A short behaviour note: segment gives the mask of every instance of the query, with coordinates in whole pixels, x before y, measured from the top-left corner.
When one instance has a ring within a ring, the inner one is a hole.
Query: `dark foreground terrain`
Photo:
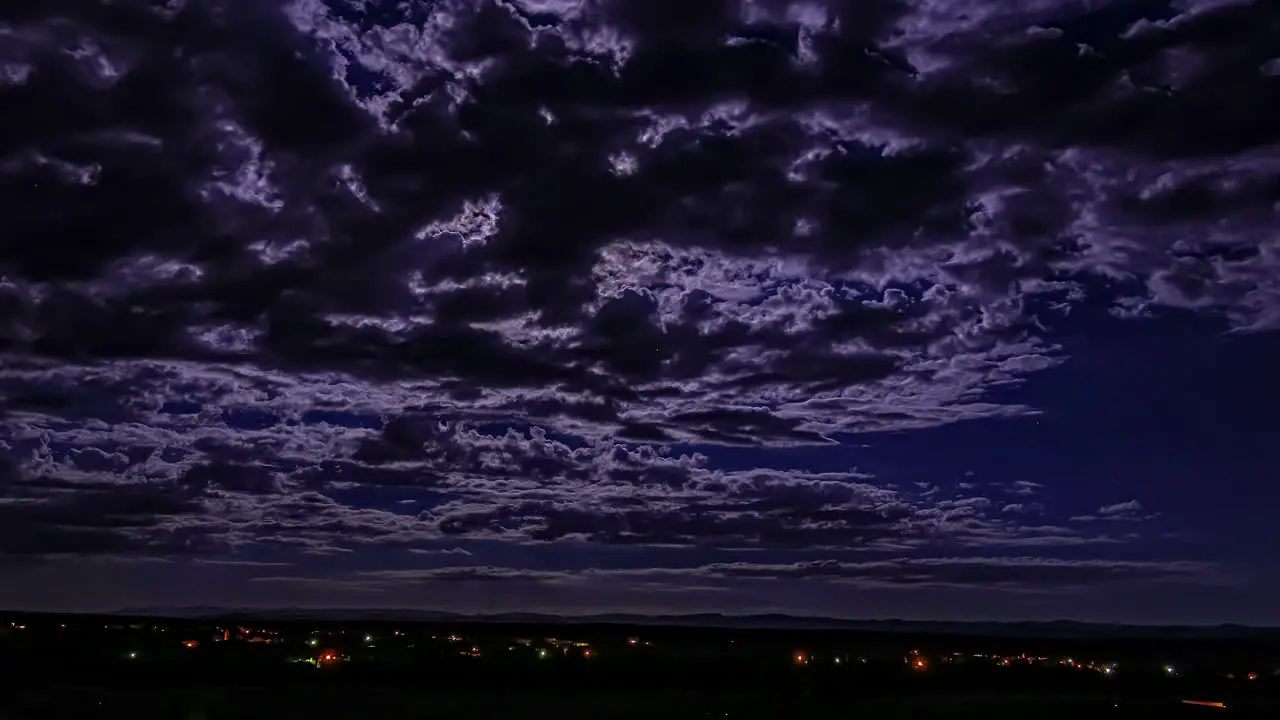
[[[208,685],[197,682],[162,687],[72,686],[49,685],[8,691],[0,708],[0,717],[15,720],[31,718],[108,718],[202,720],[250,718],[297,719],[358,718],[362,720],[432,718],[776,718],[780,720],[826,718],[1060,718],[1277,717],[1274,706],[1260,701],[1232,704],[1225,709],[1181,704],[1175,697],[1145,696],[1087,696],[1003,693],[884,695],[869,698],[816,696],[799,693],[676,689],[596,690],[588,687],[558,691],[508,690],[499,686],[461,691],[416,689],[400,685],[363,684],[356,686],[314,687],[245,685]]]
[[[263,667],[229,668],[182,666],[103,670],[96,676],[83,667],[63,678],[46,668],[37,675],[29,669],[9,667],[10,678],[26,678],[7,687],[0,701],[0,719],[15,720],[42,718],[218,719],[285,718],[327,719],[576,718],[776,718],[780,720],[835,718],[982,718],[986,719],[1280,717],[1272,683],[1244,683],[1210,678],[1102,677],[1026,667],[996,674],[965,668],[939,668],[920,673],[874,665],[850,671],[809,665],[726,663],[720,667],[675,661],[669,669],[598,663],[458,667],[381,668],[373,665],[296,666],[285,671]]]
[[[11,616],[0,628],[0,720],[48,718],[212,719],[545,718],[776,718],[780,720],[834,718],[1079,718],[1280,717],[1280,653],[1272,637],[1174,638],[1153,636],[1045,638],[850,631],[672,627],[583,624],[267,621],[240,616],[181,620],[152,617],[27,616]]]

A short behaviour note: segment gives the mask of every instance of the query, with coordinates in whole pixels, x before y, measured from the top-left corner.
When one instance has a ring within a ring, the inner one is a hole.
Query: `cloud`
[[[418,548],[409,548],[409,552],[416,555],[460,555],[467,556],[472,553],[462,548],[450,548],[438,550],[433,550]]]
[[[1116,560],[1065,560],[1031,557],[929,557],[850,562],[820,560],[773,564],[745,562],[718,563],[691,567],[664,567],[637,569],[592,568],[576,571],[519,569],[489,566],[460,566],[425,569],[367,571],[335,582],[397,586],[451,583],[523,583],[576,586],[607,583],[652,586],[693,586],[703,589],[743,582],[798,582],[852,586],[868,589],[885,588],[943,587],[974,590],[1009,590],[1033,592],[1056,592],[1067,588],[1151,582],[1221,585],[1231,580],[1212,565],[1183,561],[1166,563]],[[284,576],[258,577],[258,583],[288,583],[313,580]]]
[[[5,92],[33,94],[14,134],[6,177],[28,197],[5,252],[15,348],[49,359],[115,358],[127,374],[164,359],[232,362],[420,383],[442,402],[465,390],[479,409],[591,420],[595,427],[716,442],[815,441],[841,431],[925,425],[1028,409],[979,402],[981,391],[1056,364],[1062,357],[1034,330],[1035,300],[1071,299],[1090,276],[1145,280],[1151,304],[1222,308],[1248,327],[1269,321],[1266,256],[1249,224],[1271,211],[1265,184],[1273,159],[1261,153],[1222,164],[1191,151],[1204,137],[1265,140],[1257,134],[1191,132],[1197,83],[1169,103],[1161,133],[1135,133],[1137,118],[1165,104],[1132,76],[1171,49],[1184,48],[1210,67],[1227,50],[1199,46],[1200,23],[1248,21],[1232,7],[1128,39],[1111,29],[1131,68],[1078,53],[1074,3],[1016,15],[989,7],[967,18],[931,11],[782,8],[785,3],[737,3],[723,16],[696,17],[677,46],[646,40],[665,15],[625,2],[595,14],[569,4],[540,7],[492,2],[471,10],[450,2],[382,24],[311,1],[251,13],[253,49],[235,40],[210,4],[197,2],[168,15],[137,7],[111,32],[89,14],[68,26],[37,18],[15,26],[15,62],[34,69]],[[1052,97],[1072,122],[1049,127],[1024,114],[1055,73],[1091,78]],[[99,105],[81,120],[34,124],[69,96]],[[707,69],[683,86],[658,81],[676,57]],[[47,49],[70,42],[96,66],[53,60]],[[167,69],[164,48],[183,47],[207,39],[187,62]],[[115,102],[133,92],[174,99],[172,109]],[[53,236],[95,240],[69,253],[32,241]],[[853,67],[841,49],[856,41],[883,47]],[[97,206],[93,227],[52,208]],[[119,197],[146,197],[166,213],[136,213]],[[1268,91],[1266,78],[1241,79],[1240,98]],[[182,159],[159,153],[168,144],[207,149]],[[634,171],[613,173],[607,157],[632,156]],[[1010,40],[993,45],[986,34],[998,26]],[[1057,31],[1010,33],[1009,23]],[[864,81],[839,90],[848,72]]]
[[[1132,318],[1186,311],[1218,318],[1239,333],[1280,324],[1280,247],[1273,232],[1280,129],[1267,112],[1279,95],[1270,9],[1262,4],[1083,5],[1076,2],[897,3],[462,1],[408,3],[113,2],[48,3],[0,13],[0,190],[12,210],[0,218],[0,426],[0,553],[198,554],[267,546],[327,554],[375,545],[431,550],[460,538],[727,547],[1024,547],[1118,542],[1085,522],[1041,525],[962,486],[956,494],[896,490],[861,471],[723,470],[707,459],[708,448],[835,445],[860,432],[914,430],[1039,412],[996,393],[1069,360],[1049,330],[1066,314],[1094,304]],[[1039,484],[1023,481],[1010,494],[1038,495]],[[374,503],[369,488],[397,499]]]
[[[1143,506],[1136,500],[1131,500],[1126,502],[1113,504],[1104,506],[1098,509],[1097,514],[1104,516],[1112,516],[1140,512]]]
[[[1129,501],[1101,506],[1093,515],[1076,516],[1070,519],[1074,522],[1123,521],[1136,522],[1154,519],[1158,514],[1145,512],[1142,504],[1136,500]]]
[[[323,553],[380,545],[443,552],[439,544],[469,538],[527,543],[569,540],[614,546],[658,545],[733,548],[862,548],[875,551],[948,545],[968,547],[1043,547],[1117,542],[1119,538],[1066,525],[1021,521],[1000,510],[990,499],[964,491],[948,496],[931,486],[895,490],[856,470],[823,473],[765,469],[729,471],[713,468],[703,453],[675,454],[660,446],[600,441],[588,446],[537,427],[491,432],[422,415],[400,415],[376,429],[339,439],[349,443],[346,460],[317,460],[306,445],[287,452],[293,433],[277,424],[251,432],[224,426],[221,414],[215,425],[165,433],[166,449],[131,449],[115,432],[79,430],[90,449],[110,442],[120,468],[105,487],[76,464],[87,454],[28,436],[21,439],[47,476],[19,481],[0,495],[25,500],[12,511],[26,513],[28,525],[67,527],[56,513],[66,497],[58,487],[89,504],[108,491],[117,503],[134,496],[151,500],[134,522],[156,537],[181,538],[180,550],[228,552],[260,543]],[[410,499],[382,507],[363,507],[346,499],[361,489],[400,492]],[[211,453],[230,457],[215,467],[198,458]]]
[[[1036,494],[1043,486],[1042,484],[1029,481],[1021,480],[1013,482],[1010,491],[1013,494],[1023,496],[1030,496]]]

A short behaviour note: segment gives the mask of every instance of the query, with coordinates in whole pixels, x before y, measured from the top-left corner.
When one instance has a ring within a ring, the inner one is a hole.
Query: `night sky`
[[[858,618],[1280,624],[1280,4],[1223,0],[292,0],[44,0],[0,5],[0,608],[63,610],[184,607],[406,608],[469,612],[783,613]]]

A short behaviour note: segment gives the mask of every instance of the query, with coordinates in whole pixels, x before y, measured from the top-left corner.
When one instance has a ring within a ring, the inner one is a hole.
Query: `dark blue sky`
[[[777,612],[854,617],[1276,624],[1280,581],[1271,519],[1280,507],[1272,470],[1280,464],[1280,244],[1280,51],[1273,3],[1048,1],[1035,12],[998,0],[918,7],[892,0],[676,2],[541,0],[412,3],[299,1],[238,7],[193,0],[180,8],[128,2],[0,11],[0,105],[0,197],[12,211],[0,220],[0,606],[88,610],[186,605],[433,608],[474,612]]]

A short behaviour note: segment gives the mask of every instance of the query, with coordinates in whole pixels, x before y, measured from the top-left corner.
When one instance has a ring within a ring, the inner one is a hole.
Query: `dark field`
[[[1181,705],[1176,698],[1031,695],[970,695],[894,696],[865,699],[852,695],[843,698],[740,691],[596,691],[589,688],[559,692],[509,691],[501,687],[454,692],[379,685],[316,687],[206,686],[197,683],[154,688],[138,687],[51,686],[6,691],[0,714],[6,720],[65,717],[199,720],[265,718],[281,719],[376,718],[693,718],[755,717],[784,719],[853,717],[1024,718],[1273,717],[1274,708],[1261,704],[1220,709]]]

